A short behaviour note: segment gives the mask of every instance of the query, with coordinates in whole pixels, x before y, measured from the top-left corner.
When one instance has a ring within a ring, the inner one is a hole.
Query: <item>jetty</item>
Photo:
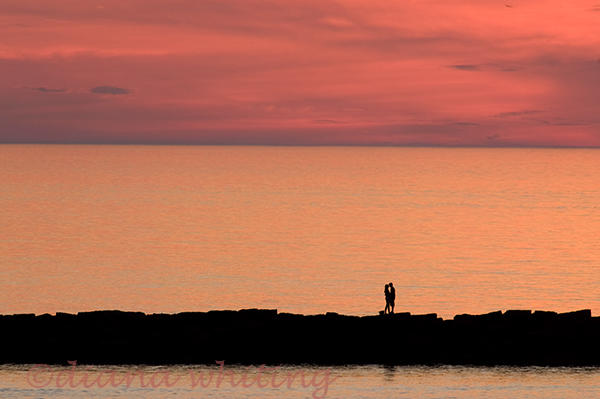
[[[590,309],[561,313],[546,311],[514,310],[500,311],[479,315],[462,314],[446,321],[435,314],[414,315],[409,313],[366,316],[354,316],[331,313],[312,315],[281,313],[273,309],[246,309],[168,314],[149,314],[109,310],[76,313],[0,315],[0,363],[25,364],[67,364],[70,360],[82,364],[213,364],[219,360],[231,364],[273,365],[286,364],[337,365],[362,364],[405,365],[457,365],[586,366],[600,365],[600,317],[592,317]]]

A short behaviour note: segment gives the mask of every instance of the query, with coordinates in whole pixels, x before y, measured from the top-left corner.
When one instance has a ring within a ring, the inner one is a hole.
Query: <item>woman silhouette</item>
[[[387,283],[385,286],[384,292],[386,301],[386,305],[384,310],[384,314],[389,313],[390,311],[390,295],[389,286]]]

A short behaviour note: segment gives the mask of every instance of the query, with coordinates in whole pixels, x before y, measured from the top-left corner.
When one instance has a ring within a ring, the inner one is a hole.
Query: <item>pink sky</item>
[[[0,7],[0,142],[263,144],[515,145],[600,146],[600,0],[397,0],[97,0],[2,0]]]

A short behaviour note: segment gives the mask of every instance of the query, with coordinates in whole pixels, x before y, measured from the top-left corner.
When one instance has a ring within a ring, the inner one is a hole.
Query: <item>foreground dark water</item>
[[[438,398],[527,398],[566,399],[588,397],[598,397],[600,393],[600,368],[542,368],[536,367],[518,368],[504,367],[482,368],[458,367],[387,367],[373,366],[324,368],[320,367],[283,367],[277,370],[266,370],[261,375],[261,387],[257,386],[256,378],[259,372],[257,367],[244,368],[224,365],[223,370],[225,377],[217,388],[219,366],[119,367],[114,366],[92,367],[76,366],[72,388],[68,376],[73,367],[58,367],[42,368],[31,365],[18,366],[2,365],[0,369],[0,397],[5,398],[75,398],[92,397],[129,398],[133,397],[154,398],[221,398],[225,397],[246,398],[338,398],[342,399],[419,398],[431,399]],[[118,384],[126,375],[134,375],[129,386],[110,383],[111,375]],[[213,380],[203,379],[205,386],[192,384],[203,375],[207,376],[213,371]],[[234,384],[245,378],[247,388],[231,385],[232,377]],[[288,382],[291,375],[296,376],[288,388]],[[145,378],[143,387],[139,375]],[[98,383],[107,385],[101,388]],[[85,389],[84,382],[90,387]]]

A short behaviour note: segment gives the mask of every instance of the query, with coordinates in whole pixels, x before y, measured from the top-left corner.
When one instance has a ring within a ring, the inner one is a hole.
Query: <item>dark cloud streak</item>
[[[514,117],[527,115],[538,114],[544,112],[540,110],[524,110],[522,111],[503,112],[493,115],[494,117],[501,118]]]
[[[91,88],[90,91],[91,92],[95,94],[99,94],[120,95],[125,95],[130,93],[130,90],[123,88],[111,86],[96,86],[98,87]]]
[[[480,67],[478,65],[468,64],[460,64],[456,65],[451,65],[448,67],[455,69],[465,71],[476,71],[480,70]]]
[[[29,89],[45,93],[62,93],[66,92],[66,89],[57,89],[42,87],[34,87]]]

